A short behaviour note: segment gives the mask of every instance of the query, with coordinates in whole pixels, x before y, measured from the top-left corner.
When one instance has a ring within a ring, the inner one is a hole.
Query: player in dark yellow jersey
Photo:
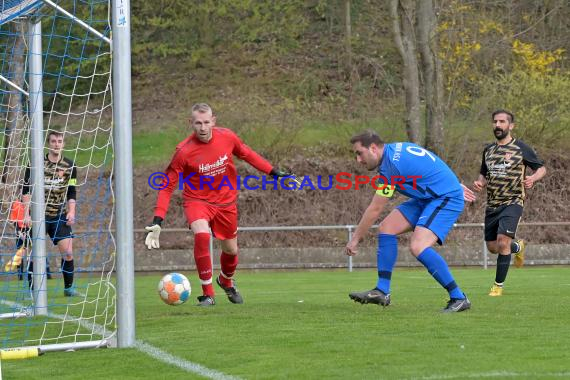
[[[511,253],[515,254],[514,263],[516,267],[523,267],[524,261],[525,241],[516,238],[516,232],[523,210],[525,194],[525,190],[533,187],[534,183],[543,178],[546,173],[545,167],[532,148],[510,135],[514,127],[514,116],[511,112],[504,110],[498,110],[492,113],[493,130],[497,141],[484,148],[479,178],[473,183],[475,191],[481,191],[486,185],[487,189],[487,205],[485,217],[485,239],[488,249],[491,253],[498,254],[495,281],[489,294],[491,296],[501,296],[503,291],[503,285],[507,275],[511,259]],[[526,175],[528,166],[533,171],[532,175]]]

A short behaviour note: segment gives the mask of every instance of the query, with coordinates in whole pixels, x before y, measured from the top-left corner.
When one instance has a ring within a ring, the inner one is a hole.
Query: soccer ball
[[[158,292],[160,297],[166,304],[175,306],[182,304],[188,300],[191,292],[191,286],[189,280],[183,275],[179,273],[171,273],[164,276],[158,283]]]

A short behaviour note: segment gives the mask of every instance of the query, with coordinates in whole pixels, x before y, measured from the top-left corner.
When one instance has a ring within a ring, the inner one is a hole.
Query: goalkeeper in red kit
[[[197,306],[215,306],[215,293],[212,282],[213,275],[211,254],[209,250],[210,230],[216,238],[220,240],[222,250],[220,259],[221,271],[215,282],[222,288],[232,303],[241,304],[243,299],[238,290],[233,279],[238,263],[237,224],[238,217],[237,204],[238,193],[237,172],[234,162],[234,157],[244,160],[259,171],[277,177],[285,177],[290,174],[276,169],[266,160],[241,141],[235,133],[228,129],[216,126],[216,119],[210,106],[203,103],[193,105],[190,122],[194,133],[177,145],[174,155],[165,173],[166,175],[156,203],[153,222],[145,228],[148,232],[145,243],[149,249],[159,248],[159,238],[162,222],[165,218],[172,194],[180,179],[183,183],[183,205],[188,224],[194,235],[194,256],[196,266],[201,283],[203,295],[199,296]]]

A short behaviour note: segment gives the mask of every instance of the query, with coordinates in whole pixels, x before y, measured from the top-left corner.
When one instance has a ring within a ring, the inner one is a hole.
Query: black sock
[[[27,276],[28,280],[29,288],[32,289],[33,281],[32,282],[33,274],[33,262],[31,261],[30,260],[27,271]],[[22,264],[23,266],[23,263]]]
[[[23,280],[24,265],[26,265],[26,263],[24,259],[21,264],[18,267],[18,280]]]
[[[67,261],[63,259],[62,260],[62,271],[64,282],[64,287],[67,289],[72,287],[74,278],[74,260]]]
[[[518,253],[520,250],[520,246],[514,239],[511,244],[511,253]]]
[[[495,281],[496,283],[501,284],[504,282],[507,276],[508,271],[510,264],[511,258],[511,254],[505,255],[499,254],[497,260],[496,276]]]
[[[50,279],[51,279],[52,275],[50,268],[48,259],[46,257],[46,268],[47,278]]]

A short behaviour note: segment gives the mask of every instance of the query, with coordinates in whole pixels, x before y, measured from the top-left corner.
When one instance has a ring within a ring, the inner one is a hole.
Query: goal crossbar
[[[29,93],[8,79],[1,75],[0,76],[0,81],[4,82],[5,83],[9,86],[18,91],[24,95],[28,97],[29,95]]]
[[[101,33],[87,24],[83,21],[56,4],[50,0],[41,0],[46,4],[60,12],[70,18],[71,20],[79,25],[86,30],[92,33],[106,42],[111,46],[111,39],[105,36]]]

